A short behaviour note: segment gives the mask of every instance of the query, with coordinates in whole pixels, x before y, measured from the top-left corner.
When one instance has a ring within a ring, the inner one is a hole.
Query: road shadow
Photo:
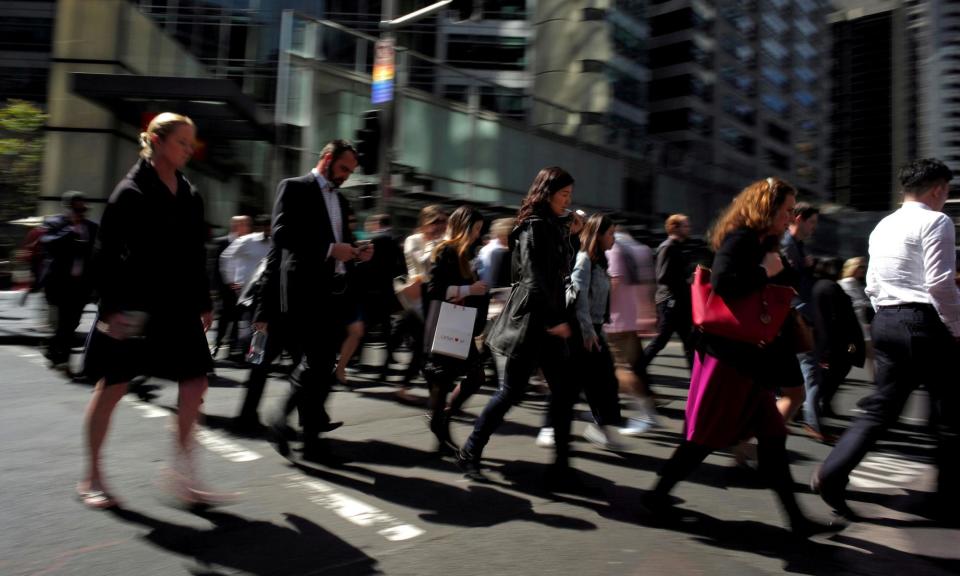
[[[960,561],[939,558],[904,552],[873,542],[847,536],[842,532],[809,540],[799,540],[783,528],[751,520],[722,520],[693,510],[680,510],[672,520],[658,520],[637,516],[637,524],[689,534],[698,542],[724,550],[754,554],[784,560],[783,570],[788,573],[818,575],[831,574],[885,575],[908,573],[936,576],[960,573]]]
[[[450,471],[456,470],[455,466],[425,451],[380,441],[336,443],[337,456],[345,455],[351,462],[332,468],[321,468],[299,461],[293,463],[303,474],[365,493],[376,493],[376,498],[420,511],[420,518],[431,523],[468,527],[487,527],[518,520],[528,521],[550,527],[571,530],[596,530],[596,525],[583,519],[557,514],[545,514],[534,511],[530,500],[498,490],[493,486],[480,483],[444,483],[420,477],[407,477],[360,465],[362,463],[402,467],[423,466]]]
[[[253,520],[220,511],[196,511],[196,515],[209,521],[214,526],[206,529],[177,524],[154,518],[136,510],[116,508],[112,510],[113,515],[126,522],[150,529],[142,538],[154,545],[178,555],[192,559],[198,566],[192,573],[208,576],[223,575],[239,571],[246,574],[279,576],[317,573],[351,575],[366,575],[379,574],[375,560],[336,536],[305,518],[292,514],[285,514],[286,524],[275,524],[267,521]]]

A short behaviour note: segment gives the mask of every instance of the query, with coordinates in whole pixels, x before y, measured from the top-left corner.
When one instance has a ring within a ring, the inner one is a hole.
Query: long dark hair
[[[520,225],[528,218],[536,212],[545,208],[555,193],[564,188],[573,184],[576,180],[567,172],[559,167],[554,166],[541,169],[534,180],[518,212],[516,224]]]
[[[600,240],[614,224],[609,215],[602,213],[595,213],[589,217],[580,235],[581,245],[581,251],[587,253],[592,263],[597,264],[604,268],[608,266],[605,251],[602,247]]]
[[[444,248],[448,246],[452,247],[457,253],[461,276],[466,277],[472,277],[473,273],[470,266],[470,253],[473,243],[470,234],[473,227],[477,222],[483,222],[483,214],[468,206],[461,206],[450,215],[447,228],[448,238],[438,244],[433,255],[434,260]]]

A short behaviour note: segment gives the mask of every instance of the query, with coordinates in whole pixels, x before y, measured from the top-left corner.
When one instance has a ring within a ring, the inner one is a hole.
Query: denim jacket
[[[585,251],[579,251],[577,256],[571,279],[571,289],[567,300],[575,302],[576,315],[584,340],[597,336],[594,326],[605,322],[608,310],[608,301],[610,289],[610,281],[606,268],[594,265]]]

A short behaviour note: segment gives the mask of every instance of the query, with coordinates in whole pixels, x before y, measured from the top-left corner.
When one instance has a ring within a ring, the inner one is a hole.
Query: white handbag
[[[469,356],[470,348],[473,344],[473,334],[477,312],[475,308],[460,306],[448,302],[432,301],[426,324],[425,348],[427,353],[437,354],[459,359],[465,359]]]

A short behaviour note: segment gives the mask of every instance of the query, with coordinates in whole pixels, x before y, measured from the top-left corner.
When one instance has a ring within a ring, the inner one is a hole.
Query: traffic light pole
[[[387,213],[389,200],[392,196],[392,178],[391,169],[393,157],[393,144],[395,128],[395,104],[398,92],[394,86],[392,99],[382,104],[379,110],[381,131],[379,144],[378,163],[377,167],[380,181],[379,190],[376,199],[376,213]],[[395,0],[382,0],[382,22],[389,22],[393,20],[395,12]],[[391,29],[384,29],[381,34],[381,41],[395,41],[395,36]]]
[[[399,74],[395,74],[393,97],[381,104],[379,109],[381,134],[379,143],[378,168],[380,183],[380,192],[377,196],[377,213],[386,213],[392,193],[392,178],[391,169],[394,156],[394,140],[396,132],[397,105],[396,101],[399,94]],[[452,9],[457,11],[464,20],[472,14],[476,3],[475,0],[442,0],[395,19],[395,8],[396,0],[382,0],[381,42],[386,41],[395,44],[395,30],[424,18],[442,9]],[[396,69],[396,54],[394,50],[394,69]]]

